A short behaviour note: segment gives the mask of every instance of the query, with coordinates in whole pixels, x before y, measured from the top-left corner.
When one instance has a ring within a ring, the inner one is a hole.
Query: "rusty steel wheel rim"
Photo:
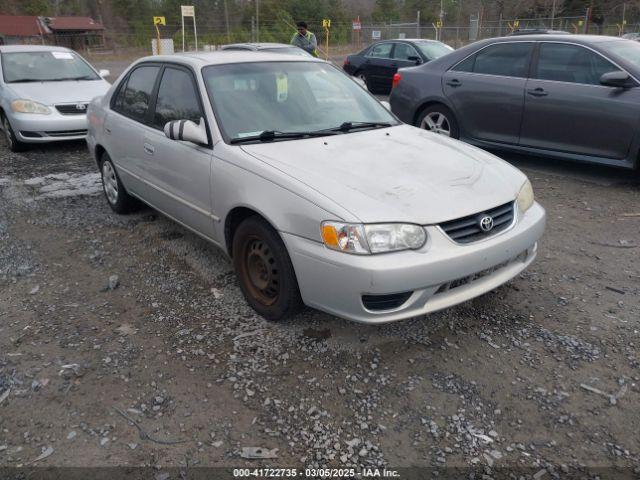
[[[248,289],[252,297],[265,306],[273,305],[278,299],[280,291],[279,268],[274,254],[266,242],[256,236],[250,236],[245,243],[242,254],[243,263],[242,274],[244,282]]]

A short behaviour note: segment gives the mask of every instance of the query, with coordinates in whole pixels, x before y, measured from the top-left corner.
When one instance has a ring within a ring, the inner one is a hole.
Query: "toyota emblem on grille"
[[[484,232],[488,232],[492,230],[494,225],[494,221],[492,217],[487,215],[482,217],[479,222],[480,229]]]
[[[76,110],[80,110],[82,111],[86,110],[87,106],[88,105],[81,103],[79,103],[75,105]]]

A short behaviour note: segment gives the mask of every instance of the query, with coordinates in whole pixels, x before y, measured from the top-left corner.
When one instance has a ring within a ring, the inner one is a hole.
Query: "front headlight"
[[[522,213],[526,212],[534,203],[534,194],[532,186],[529,180],[526,181],[519,191],[517,198],[517,203],[519,208]]]
[[[355,224],[346,224],[338,222],[327,221],[322,223],[321,230],[323,241],[328,248],[348,253],[359,254],[370,254],[390,252],[420,248],[425,244],[427,237],[426,231],[420,225],[394,223],[386,224],[371,224],[367,225]]]
[[[47,115],[51,113],[49,107],[40,103],[29,100],[19,99],[11,102],[11,107],[13,112],[21,113],[42,114]]]

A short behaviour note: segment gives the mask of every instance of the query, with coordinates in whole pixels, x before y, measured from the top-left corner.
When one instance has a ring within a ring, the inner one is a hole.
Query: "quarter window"
[[[453,68],[454,71],[469,72],[491,75],[513,77],[519,77],[526,78],[528,72],[529,62],[533,44],[530,42],[520,42],[516,43],[507,43],[495,44],[485,48],[461,62]]]
[[[123,114],[141,122],[145,120],[154,86],[159,69],[159,66],[142,66],[135,69],[130,75],[125,86],[120,89],[114,105],[114,109]]]
[[[199,123],[202,114],[198,97],[191,76],[188,72],[181,69],[171,68],[166,68],[162,76],[158,92],[155,110],[153,120],[153,125],[162,129],[166,123],[175,120],[189,120]]]
[[[376,45],[371,49],[367,55],[368,57],[379,58],[390,58],[393,45],[392,43],[382,43],[377,45]]]
[[[600,85],[600,77],[605,73],[621,70],[614,65],[596,53],[580,46],[557,43],[541,43],[537,69],[536,78],[543,80],[549,80],[592,85]]]

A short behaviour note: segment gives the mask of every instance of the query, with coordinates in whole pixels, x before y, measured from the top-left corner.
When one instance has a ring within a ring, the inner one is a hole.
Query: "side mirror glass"
[[[380,103],[389,111],[391,111],[391,106],[389,102],[387,101],[381,101]]]
[[[409,61],[410,61],[414,62],[417,65],[421,64],[422,62],[421,58],[417,56],[410,56],[406,59]]]
[[[100,69],[98,73],[101,78],[105,78],[109,76],[110,76],[110,70],[104,69]]]
[[[167,137],[173,140],[187,141],[199,145],[204,145],[208,144],[208,139],[204,119],[201,118],[199,124],[189,120],[178,120],[165,123],[164,132]]]
[[[635,85],[635,83],[631,77],[626,72],[622,71],[614,71],[612,72],[608,72],[604,74],[600,77],[600,85],[618,88],[629,88]]]

